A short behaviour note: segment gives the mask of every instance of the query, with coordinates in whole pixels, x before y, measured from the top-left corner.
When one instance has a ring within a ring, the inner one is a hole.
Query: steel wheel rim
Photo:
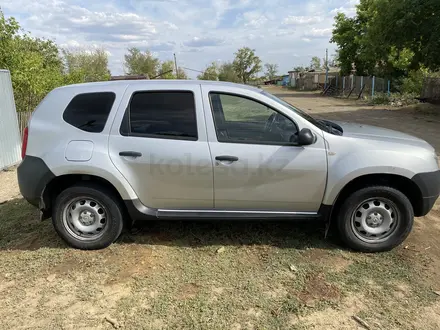
[[[351,226],[354,234],[361,240],[368,243],[379,243],[388,239],[396,230],[398,226],[399,220],[397,208],[395,204],[386,198],[372,198],[364,201],[356,207],[351,217]]]
[[[100,203],[94,199],[89,197],[78,197],[67,204],[63,211],[63,224],[68,233],[75,238],[82,241],[86,241],[95,240],[101,237],[107,229],[108,217],[107,209]]]

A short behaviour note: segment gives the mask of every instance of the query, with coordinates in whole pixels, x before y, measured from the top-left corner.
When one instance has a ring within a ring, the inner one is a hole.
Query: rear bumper
[[[55,176],[46,165],[43,160],[37,157],[30,156],[26,156],[17,169],[17,175],[20,192],[27,201],[33,205],[40,208],[43,206],[40,204],[42,195],[46,186]]]
[[[438,198],[440,194],[440,170],[437,171],[424,173],[420,173],[414,176],[412,180],[419,188],[422,195],[422,199],[419,212],[417,212],[416,216],[424,216],[429,213]]]

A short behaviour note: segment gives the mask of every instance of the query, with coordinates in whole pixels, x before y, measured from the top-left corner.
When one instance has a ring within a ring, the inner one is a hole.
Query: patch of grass
[[[15,249],[34,250],[43,247],[60,247],[64,245],[53,229],[52,225],[50,220],[39,222],[38,210],[23,199],[21,198],[12,200],[0,205],[0,249]]]
[[[136,234],[127,235],[116,244],[102,251],[88,252],[65,249],[63,244],[58,242],[50,222],[38,223],[35,210],[24,201],[18,200],[0,206],[1,228],[0,248],[12,250],[0,257],[0,273],[9,273],[7,280],[23,284],[9,293],[20,304],[25,304],[28,288],[55,273],[54,283],[65,283],[56,290],[42,293],[41,304],[55,296],[69,295],[70,299],[86,306],[112,306],[109,312],[127,328],[164,329],[186,328],[221,329],[247,328],[282,329],[289,327],[296,329],[306,329],[311,321],[304,321],[310,314],[345,308],[344,301],[354,295],[360,296],[367,307],[358,314],[371,324],[377,322],[386,327],[407,327],[402,322],[411,318],[420,307],[428,306],[436,299],[409,261],[399,254],[399,250],[381,254],[360,254],[343,251],[330,240],[323,240],[323,227],[288,223],[186,222],[156,222],[144,224]],[[113,305],[108,303],[109,297],[101,292],[112,292],[114,286],[118,287]],[[49,314],[57,325],[64,322],[57,314]],[[396,285],[409,289],[402,293]],[[99,318],[93,316],[93,324],[98,324]],[[224,247],[224,252],[216,253],[220,247]],[[77,283],[88,283],[86,287]],[[342,263],[340,267],[332,263]]]
[[[398,327],[402,329],[410,328],[408,321],[416,317],[419,307],[431,305],[436,298],[429,287],[424,282],[419,272],[414,269],[412,264],[406,259],[401,256],[397,250],[386,253],[366,255],[365,254],[353,255],[354,261],[345,272],[327,274],[327,279],[332,282],[337,284],[342,288],[345,295],[354,294],[361,294],[367,302],[367,309],[363,310],[359,316],[368,321],[373,322],[377,322],[386,328]],[[407,325],[403,324],[401,320],[407,320]],[[400,286],[404,287],[403,291],[398,288]]]

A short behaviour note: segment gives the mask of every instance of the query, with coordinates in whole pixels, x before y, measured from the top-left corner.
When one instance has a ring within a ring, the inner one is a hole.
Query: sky
[[[245,46],[253,48],[264,63],[276,63],[279,67],[279,73],[284,73],[296,66],[309,64],[312,56],[324,57],[328,47],[330,56],[335,52],[335,45],[330,43],[333,19],[338,11],[353,17],[358,0],[92,0],[2,0],[0,5],[6,17],[14,16],[23,28],[34,36],[52,39],[62,47],[74,49],[99,47],[107,49],[109,56],[109,67],[113,75],[124,74],[124,58],[127,48],[136,47],[142,50],[149,50],[161,60],[171,60],[175,52],[179,66],[201,70],[214,61],[232,61],[237,50]],[[190,77],[194,78],[198,73],[187,71]]]

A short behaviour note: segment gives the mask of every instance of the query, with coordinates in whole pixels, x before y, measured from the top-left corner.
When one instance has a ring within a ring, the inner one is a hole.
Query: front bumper
[[[414,176],[412,180],[419,188],[422,195],[422,199],[419,212],[417,212],[416,216],[424,216],[429,213],[438,198],[440,194],[440,170],[437,171],[424,173],[420,173]]]

